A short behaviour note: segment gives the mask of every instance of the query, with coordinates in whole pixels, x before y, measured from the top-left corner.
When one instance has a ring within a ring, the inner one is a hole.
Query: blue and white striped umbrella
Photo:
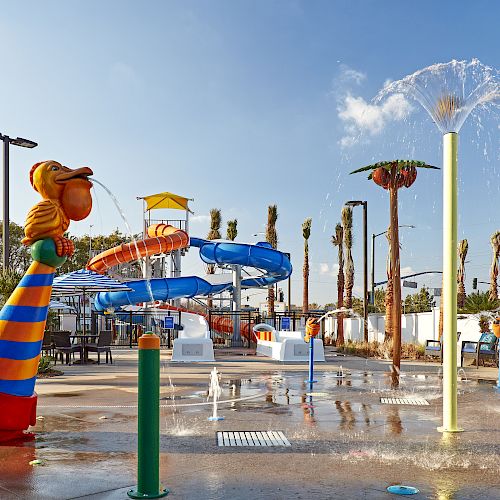
[[[63,302],[54,299],[50,301],[49,305],[49,309],[51,310],[55,310],[65,312],[76,313],[75,308]]]
[[[56,277],[53,282],[53,295],[67,295],[83,293],[94,293],[108,291],[129,291],[132,289],[117,280],[86,269],[82,269],[77,271],[72,272]]]
[[[59,276],[54,279],[53,284],[52,294],[60,296],[63,295],[78,295],[83,294],[83,302],[85,305],[85,298],[86,294],[90,294],[98,292],[109,291],[130,291],[131,288],[107,276],[85,269],[76,271]],[[83,310],[83,335],[86,335],[86,309],[84,305]]]

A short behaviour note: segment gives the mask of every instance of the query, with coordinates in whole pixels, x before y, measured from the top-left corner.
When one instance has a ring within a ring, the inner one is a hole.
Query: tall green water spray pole
[[[443,432],[458,432],[462,430],[457,425],[457,279],[457,257],[456,253],[457,243],[457,228],[458,212],[457,193],[458,189],[457,158],[458,133],[453,132],[443,135],[443,293],[442,297],[443,305],[443,425],[438,429]]]
[[[160,438],[159,415],[160,373],[160,340],[158,336],[148,332],[140,337],[138,342],[139,358],[138,391],[138,446],[137,469],[137,489],[127,491],[128,496],[135,499],[160,498],[167,495],[169,491],[160,487],[159,472],[159,445]]]

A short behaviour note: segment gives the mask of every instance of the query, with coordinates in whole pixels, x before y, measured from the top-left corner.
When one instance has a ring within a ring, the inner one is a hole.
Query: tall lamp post
[[[10,242],[10,238],[9,225],[10,221],[9,206],[9,145],[12,144],[20,147],[33,148],[38,145],[36,142],[26,139],[18,137],[14,139],[0,133],[0,138],[3,142],[3,235],[2,239],[3,255],[3,269],[6,270],[9,266]]]
[[[371,298],[374,302],[375,282],[375,238],[384,234],[387,234],[388,230],[385,231],[377,234],[372,234],[372,238],[371,261]],[[398,225],[399,228],[405,227],[406,228],[414,228],[417,226],[411,225]]]
[[[346,206],[356,207],[362,205],[363,207],[363,307],[364,329],[364,341],[368,343],[368,265],[367,232],[367,201],[352,200],[345,203]]]

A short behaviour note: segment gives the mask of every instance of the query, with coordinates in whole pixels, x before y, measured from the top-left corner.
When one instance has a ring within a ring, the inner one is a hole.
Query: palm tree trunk
[[[391,268],[390,257],[390,249],[389,254],[387,260],[387,277],[388,279],[385,297],[385,305],[386,309],[385,322],[385,342],[392,342],[393,334],[393,303],[394,299],[393,294],[393,277]],[[389,242],[389,250],[390,248],[390,238],[388,238]]]
[[[306,239],[304,245],[304,253],[303,276],[303,305],[302,310],[303,314],[307,314],[309,310],[309,296],[308,292],[309,290],[308,286],[309,282],[309,272],[308,249],[308,244]]]
[[[490,240],[493,252],[491,269],[490,272],[490,285],[489,296],[491,300],[498,300],[498,287],[497,282],[499,270],[498,263],[499,258],[500,254],[500,231],[496,231],[492,236]]]
[[[275,296],[274,289],[274,285],[269,285],[268,288],[268,317],[271,318],[273,317],[274,313]]]
[[[346,248],[345,283],[345,295],[344,304],[346,308],[352,308],[352,294],[354,283],[354,265],[352,257],[352,208],[347,206],[342,209],[341,216],[343,228],[344,243]]]
[[[393,278],[393,303],[392,312],[393,342],[393,384],[397,385],[399,381],[398,375],[400,369],[401,347],[401,291],[400,268],[399,241],[398,214],[398,189],[395,180],[396,174],[394,166],[392,174],[393,181],[390,188],[390,235],[391,267]]]
[[[457,300],[457,307],[460,309],[464,307],[466,296],[465,286],[463,281],[459,281],[458,285]]]
[[[339,309],[343,307],[344,283],[344,279],[343,262],[341,268],[339,265],[339,271],[338,275],[337,288],[338,293],[337,296],[337,308]],[[341,313],[337,315],[337,334],[336,345],[341,347],[344,343],[344,336],[343,323],[344,315]]]
[[[465,304],[466,296],[465,283],[464,285],[465,275],[465,260],[467,255],[468,249],[468,242],[465,238],[459,242],[458,251],[459,265],[457,273],[457,308],[463,308]]]
[[[352,306],[352,294],[354,283],[354,267],[352,261],[352,255],[349,249],[347,249],[346,256],[346,262],[345,285],[345,307],[351,310]]]

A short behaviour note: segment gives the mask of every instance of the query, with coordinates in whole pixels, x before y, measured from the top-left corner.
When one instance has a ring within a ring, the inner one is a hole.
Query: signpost
[[[281,320],[281,329],[283,330],[287,330],[289,331],[291,327],[291,318],[289,317],[282,317]]]
[[[415,290],[418,286],[417,282],[411,281],[405,281],[407,280],[403,281],[403,287],[414,288]]]
[[[165,329],[173,329],[174,327],[174,317],[172,316],[166,316],[164,319],[164,324]]]

